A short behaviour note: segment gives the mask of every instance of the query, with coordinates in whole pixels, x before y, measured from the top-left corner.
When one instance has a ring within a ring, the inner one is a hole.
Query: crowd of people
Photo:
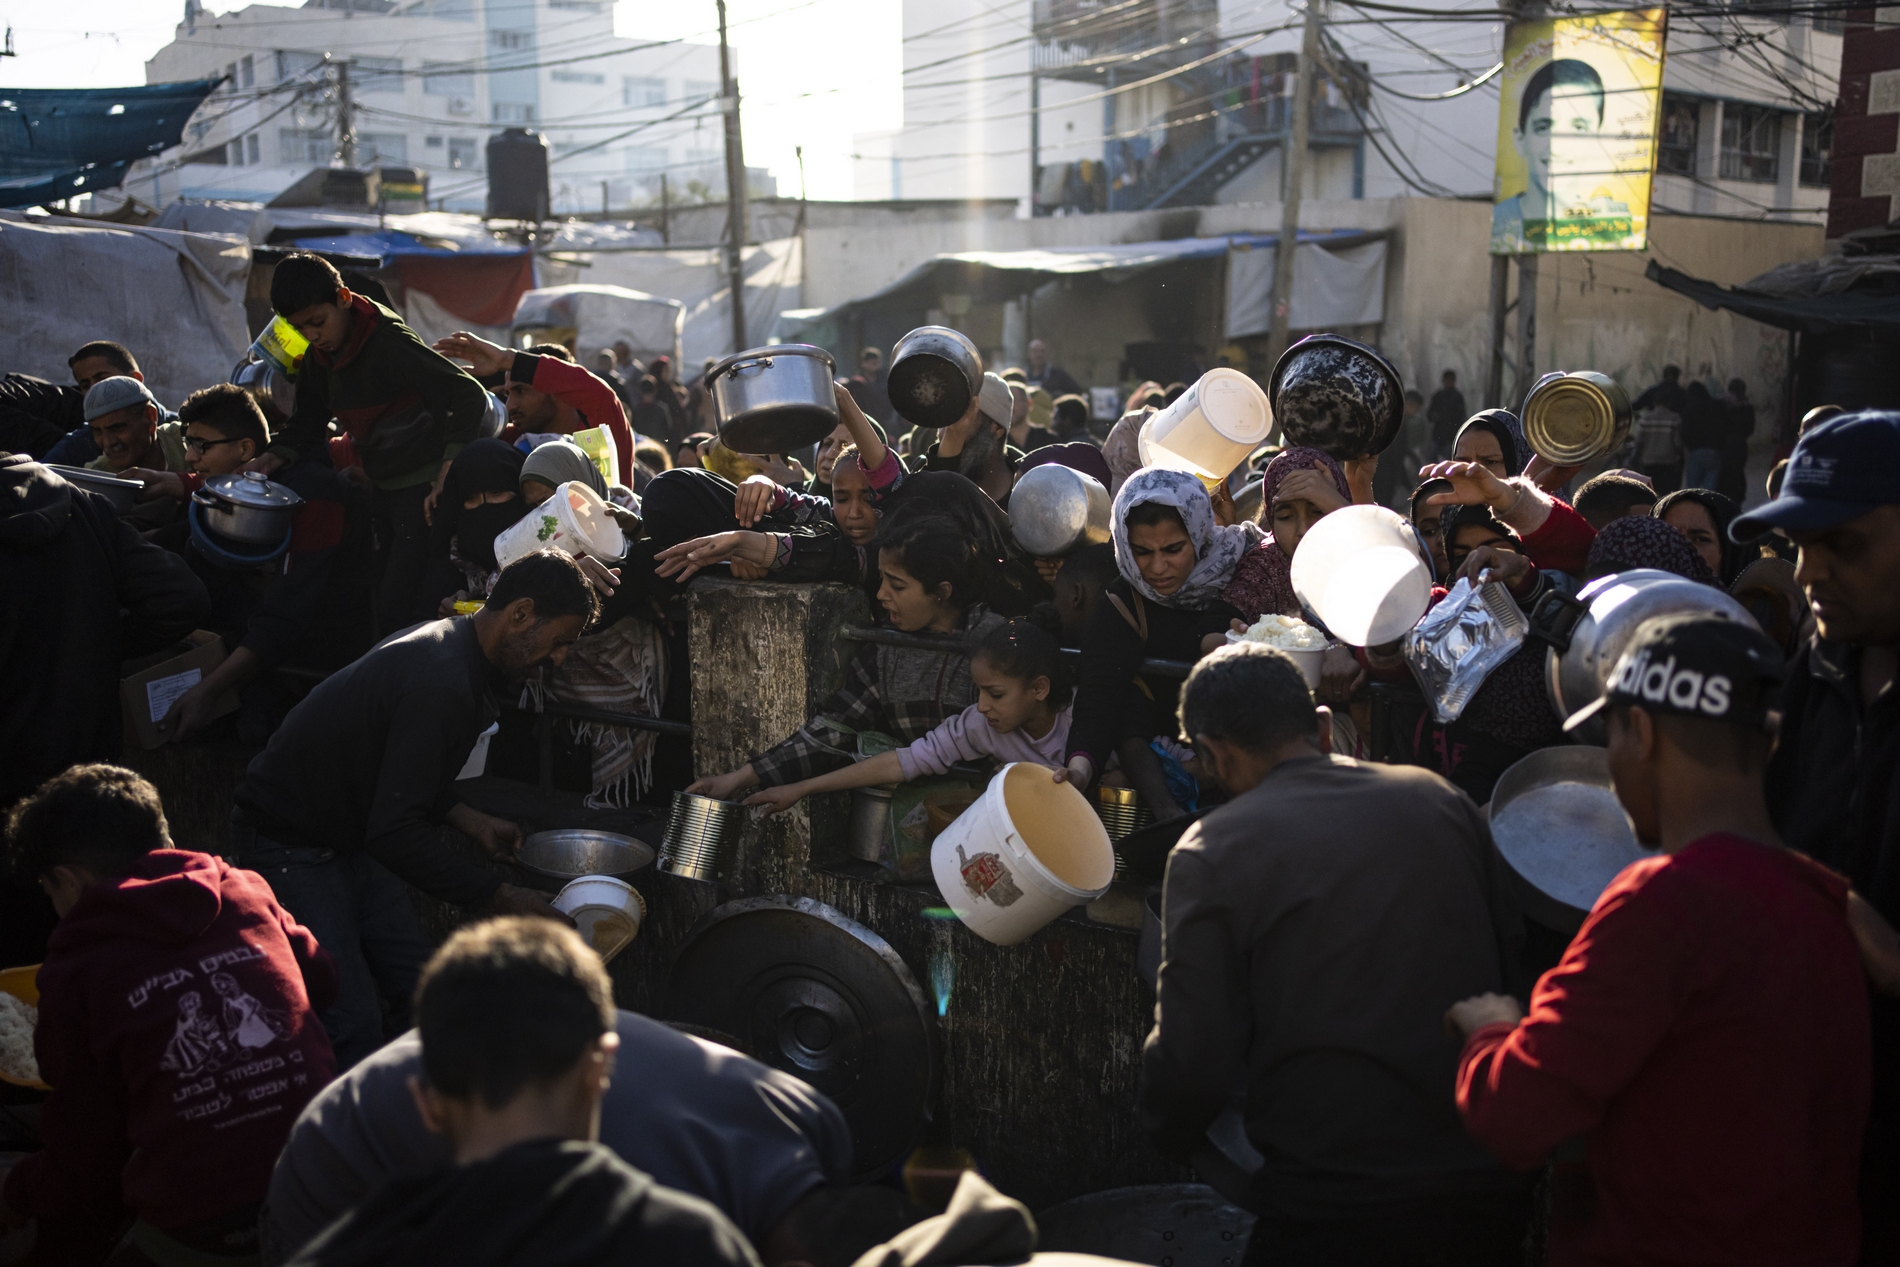
[[[1764,502],[1747,511],[1706,386],[1669,376],[1636,404],[1679,414],[1686,456],[1672,474],[1629,454],[1587,480],[1536,455],[1511,411],[1470,412],[1449,371],[1385,455],[1345,461],[1315,447],[1264,447],[1223,481],[1142,464],[1141,427],[1190,385],[1143,383],[1108,421],[1037,340],[1024,368],[985,372],[961,418],[935,429],[902,418],[881,352],[868,347],[833,391],[840,422],[808,457],[724,446],[709,384],[605,350],[587,370],[560,344],[507,349],[465,332],[426,345],[385,300],[309,254],[276,265],[271,304],[311,345],[294,375],[257,362],[165,409],[122,344],[80,347],[69,387],[11,374],[0,389],[0,577],[19,600],[1,618],[0,807],[11,806],[1,964],[39,963],[43,1149],[11,1170],[0,1219],[36,1224],[35,1263],[790,1262],[1020,1262],[1034,1247],[1025,1213],[971,1177],[943,1218],[999,1230],[986,1258],[913,1208],[891,1187],[850,1185],[849,1134],[824,1096],[735,1052],[616,1008],[600,961],[507,866],[522,831],[464,799],[514,710],[545,697],[684,718],[692,650],[669,606],[697,575],[856,586],[900,639],[864,643],[806,722],[731,771],[669,768],[648,734],[576,721],[592,806],[662,801],[678,789],[782,812],[806,796],[942,776],[970,762],[1030,762],[1086,791],[1131,787],[1155,820],[1189,822],[1168,863],[1155,1023],[1135,1112],[1162,1154],[1190,1160],[1237,1096],[1257,1152],[1249,1264],[1516,1264],[1542,1235],[1552,1262],[1887,1262],[1900,1255],[1900,772],[1900,414],[1816,411]],[[1291,581],[1301,543],[1329,514],[1377,501],[1410,520],[1440,603],[1459,581],[1497,580],[1526,615],[1602,576],[1653,568],[1736,597],[1760,627],[1696,616],[1651,623],[1626,647],[1601,700],[1567,718],[1551,707],[1543,642],[1527,640],[1443,723],[1394,644],[1327,647],[1316,685],[1281,651],[1229,638],[1267,616],[1310,617]],[[1514,905],[1483,809],[1506,769],[1603,725],[1617,794],[1652,857],[1619,875],[1574,937],[1537,930]],[[213,631],[225,656],[153,717],[174,742],[215,735],[252,744],[223,857],[173,840],[153,785],[121,767],[121,666]],[[1025,475],[1051,463],[1099,485],[1110,505],[1107,540],[1040,555],[1016,540],[1009,507]],[[497,546],[565,489],[584,489],[623,534],[622,554]],[[234,480],[285,491],[294,507],[275,550],[245,549],[202,513]],[[465,912],[467,925],[433,949],[410,904],[411,888]],[[137,491],[122,509],[97,492],[77,466]]]

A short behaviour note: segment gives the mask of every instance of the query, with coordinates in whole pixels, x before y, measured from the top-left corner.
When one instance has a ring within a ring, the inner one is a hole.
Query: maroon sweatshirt
[[[300,1110],[335,1074],[331,1047],[313,1010],[335,999],[338,979],[333,959],[276,902],[265,879],[207,854],[167,849],[149,854],[125,878],[88,889],[54,931],[39,977],[40,1013],[35,1046],[43,1080],[52,1086],[41,1123],[44,1148],[16,1165],[5,1185],[6,1204],[30,1216],[76,1216],[127,1205],[160,1230],[190,1227],[262,1202],[275,1160]]]
[[[1867,984],[1844,912],[1849,881],[1800,854],[1720,833],[1626,868],[1602,895],[1560,963],[1538,982],[1526,1020],[1472,1033],[1460,1058],[1456,1096],[1468,1130],[1509,1164],[1535,1167],[1561,1142],[1583,1134],[1595,1209],[1551,1224],[1551,1264],[1852,1264],[1860,1232],[1855,1185],[1872,1078]]]

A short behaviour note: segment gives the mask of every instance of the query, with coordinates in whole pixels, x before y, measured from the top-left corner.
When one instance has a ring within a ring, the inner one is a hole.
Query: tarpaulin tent
[[[1649,280],[1688,297],[1710,309],[1726,309],[1767,325],[1806,334],[1827,334],[1859,328],[1900,329],[1900,290],[1893,267],[1880,268],[1881,261],[1805,262],[1793,267],[1810,272],[1848,274],[1839,285],[1802,287],[1790,284],[1782,269],[1739,287],[1729,288],[1664,267],[1651,260],[1644,274]],[[1778,274],[1784,274],[1776,294],[1762,287]]]
[[[544,331],[572,332],[558,337],[574,339],[574,349],[584,365],[594,354],[624,340],[640,360],[649,362],[662,354],[679,364],[685,305],[678,300],[660,298],[619,286],[578,284],[530,290],[522,296],[513,318],[513,332]]]
[[[381,256],[385,263],[395,262],[405,289],[423,291],[450,314],[479,326],[501,326],[510,323],[521,295],[534,286],[533,257],[527,248],[484,235],[424,236],[397,230],[297,239],[297,245],[307,250]]]
[[[118,187],[132,162],[178,145],[188,119],[221,80],[208,79],[141,87],[55,90],[0,88],[0,207],[39,206],[79,194]]]

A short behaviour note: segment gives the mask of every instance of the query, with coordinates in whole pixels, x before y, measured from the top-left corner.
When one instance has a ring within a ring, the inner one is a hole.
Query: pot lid
[[[212,494],[238,505],[261,509],[292,509],[303,504],[303,498],[285,486],[271,481],[259,472],[211,477],[204,482],[204,488]]]

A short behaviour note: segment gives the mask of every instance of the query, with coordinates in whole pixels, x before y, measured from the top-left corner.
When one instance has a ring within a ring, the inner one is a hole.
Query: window
[[[243,139],[233,139],[228,145],[229,153],[228,164],[233,165],[243,165],[244,159],[244,150]]]
[[[492,102],[491,107],[491,118],[494,123],[527,124],[535,121],[535,106],[531,104]]]
[[[316,73],[323,64],[325,58],[319,53],[290,50],[276,50],[275,55],[276,80],[281,83],[293,79],[300,79],[306,82],[315,82],[320,76]]]
[[[664,106],[667,102],[666,81],[660,78],[642,77],[625,77],[623,81],[623,104],[629,106]]]
[[[1834,136],[1834,117],[1831,109],[1807,114],[1803,122],[1799,179],[1802,185],[1825,188],[1831,184],[1831,154]]]
[[[449,168],[457,170],[475,170],[478,166],[478,154],[477,141],[473,138],[461,138],[457,137],[448,139]]]
[[[280,142],[280,163],[288,166],[327,165],[335,150],[333,134],[326,129],[281,128],[279,132]]]
[[[600,85],[604,84],[605,77],[603,74],[572,71],[556,69],[551,73],[551,77],[554,82]]]
[[[1838,35],[1844,33],[1844,15],[1838,11],[1818,11],[1811,13],[1812,28],[1817,32]]]
[[[423,90],[426,95],[472,97],[475,93],[475,74],[461,63],[433,62],[424,61],[423,66]]]
[[[238,63],[234,61],[226,65],[224,72],[224,81],[221,85],[219,91],[225,93],[229,93],[238,89]]]
[[[437,150],[444,148],[443,138],[439,136],[429,136],[425,138],[425,148]]]
[[[686,80],[683,85],[683,96],[687,102],[702,102],[708,99],[717,99],[719,95],[719,84],[715,81],[704,81]]]
[[[1701,102],[1696,99],[1665,92],[1662,99],[1660,135],[1657,166],[1659,172],[1687,176],[1695,176]]]
[[[239,63],[239,82],[242,88],[248,89],[253,87],[255,82],[255,60],[253,55],[245,55]]]
[[[1723,110],[1719,177],[1726,179],[1771,183],[1777,181],[1780,138],[1780,113],[1770,108],[1736,103],[1726,103]]]
[[[601,9],[600,0],[549,0],[550,9],[579,11],[591,13],[598,13]]]
[[[259,136],[254,133],[245,138],[247,154],[247,165],[256,165],[260,163],[261,142]]]
[[[638,176],[655,174],[666,168],[668,156],[667,150],[663,147],[633,147],[622,151],[625,171],[630,175]]]
[[[402,58],[396,58],[353,55],[350,60],[352,85],[355,91],[399,94],[405,91]]]
[[[365,133],[358,134],[356,152],[358,165],[366,166],[407,164],[407,136],[400,133]]]
[[[430,11],[432,16],[448,20],[461,21],[471,21],[475,20],[474,0],[430,0]]]
[[[498,51],[530,51],[535,47],[534,31],[490,30],[489,41],[491,49]]]

